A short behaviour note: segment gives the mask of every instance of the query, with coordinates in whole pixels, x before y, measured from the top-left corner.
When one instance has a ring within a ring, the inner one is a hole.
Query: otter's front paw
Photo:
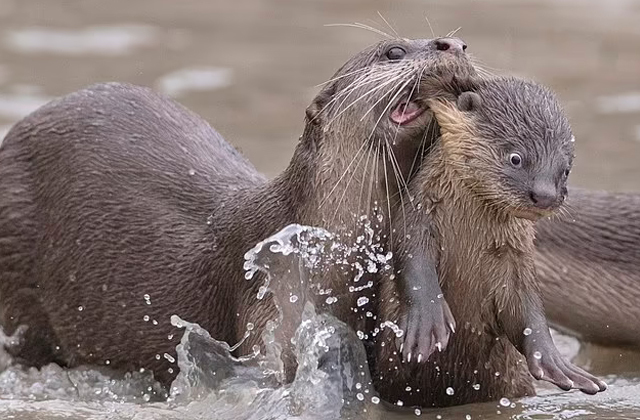
[[[526,358],[529,370],[533,377],[539,380],[544,380],[554,384],[565,391],[572,389],[578,389],[587,394],[592,395],[607,389],[607,384],[578,367],[564,360],[555,348],[553,350],[541,351],[531,350],[527,351]]]
[[[455,320],[446,301],[442,296],[421,305],[408,304],[405,313],[400,320],[399,326],[405,333],[397,339],[396,343],[405,362],[413,361],[420,363],[427,360],[432,353],[437,349],[441,351],[445,350],[449,341],[450,333],[455,333]]]

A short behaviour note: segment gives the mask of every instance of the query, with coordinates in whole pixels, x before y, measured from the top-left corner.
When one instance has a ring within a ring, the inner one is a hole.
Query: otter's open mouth
[[[425,111],[425,107],[422,106],[418,103],[412,100],[404,100],[400,101],[392,111],[390,115],[390,119],[395,123],[399,125],[405,125],[413,121],[418,117]]]

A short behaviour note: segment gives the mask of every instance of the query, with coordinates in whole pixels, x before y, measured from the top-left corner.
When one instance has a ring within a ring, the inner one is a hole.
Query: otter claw
[[[418,354],[417,361],[417,363],[421,363],[422,359],[422,354]]]

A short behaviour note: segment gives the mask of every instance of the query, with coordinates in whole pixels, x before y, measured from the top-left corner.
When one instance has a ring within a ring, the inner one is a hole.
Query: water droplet
[[[149,322],[150,319],[149,315],[145,315],[144,314],[143,319],[145,322]]]
[[[417,408],[414,411],[414,412],[416,416],[420,416],[421,414],[421,410]]]
[[[252,331],[255,327],[253,323],[249,322],[248,324],[247,322],[246,328],[248,331]]]
[[[361,393],[357,393],[357,395],[356,396],[358,400],[363,401],[364,399],[364,395]]]
[[[207,225],[212,225],[213,221],[213,215],[211,215],[207,217],[207,222],[206,220]]]
[[[160,354],[156,354],[155,357],[156,360],[160,360],[161,358]]]
[[[356,332],[359,339],[362,340],[365,338],[365,334],[361,331],[357,330],[359,331]]]
[[[357,306],[360,307],[365,305],[369,302],[369,298],[362,296],[364,297],[359,297],[357,301]]]
[[[84,308],[83,306],[78,306],[77,310],[81,312],[85,309]]]
[[[169,354],[168,353],[164,353],[164,358],[171,363],[173,363],[175,362],[175,358]]]
[[[446,394],[452,396],[450,395],[454,395],[455,392],[453,388],[451,387],[447,387],[446,390]]]
[[[511,403],[509,399],[502,397],[499,402],[501,406],[506,407],[510,406]]]
[[[149,402],[151,398],[149,394],[145,394],[143,395],[143,399],[145,402]]]
[[[74,274],[70,274],[69,279],[70,282],[75,282],[76,280],[76,275]]]
[[[380,403],[380,399],[377,397],[375,396],[371,398],[371,402],[374,404],[378,404]]]
[[[110,360],[106,359],[108,360],[105,360],[105,365],[110,365],[111,361],[110,363]]]
[[[338,301],[337,297],[327,297],[325,301],[329,305],[334,303]]]
[[[189,169],[188,173],[190,176],[194,176],[196,172],[194,169]]]
[[[538,351],[537,351],[533,353],[533,357],[538,360],[540,360],[542,358],[542,354]]]
[[[402,400],[398,400],[396,403],[397,406],[403,406],[404,404]]]
[[[471,415],[467,414],[465,417],[466,420],[471,420],[472,416],[471,418]]]
[[[294,303],[298,300],[298,296],[296,295],[291,295],[289,299],[290,302],[293,303]]]
[[[531,335],[532,333],[532,332],[531,328],[525,328],[523,332],[524,335],[527,336]]]
[[[481,388],[480,384],[477,383],[472,385],[473,389],[477,391],[478,390]]]
[[[158,321],[154,319],[152,322],[153,325],[156,326],[158,325]]]
[[[405,389],[405,391],[410,391],[413,389],[409,386],[408,385]]]

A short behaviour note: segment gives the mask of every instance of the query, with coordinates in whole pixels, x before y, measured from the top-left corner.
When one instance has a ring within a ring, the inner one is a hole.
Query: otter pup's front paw
[[[539,380],[544,380],[554,384],[565,391],[572,389],[578,389],[587,394],[592,395],[607,389],[607,384],[578,367],[564,360],[560,354],[554,349],[546,352],[540,351],[535,351],[527,352],[526,357],[529,370],[533,377]]]
[[[447,346],[450,334],[455,332],[455,320],[446,301],[443,297],[439,297],[423,305],[408,305],[406,313],[401,317],[399,326],[405,333],[397,339],[396,343],[402,355],[404,363],[414,361],[418,363],[425,362],[435,350],[444,351]]]

